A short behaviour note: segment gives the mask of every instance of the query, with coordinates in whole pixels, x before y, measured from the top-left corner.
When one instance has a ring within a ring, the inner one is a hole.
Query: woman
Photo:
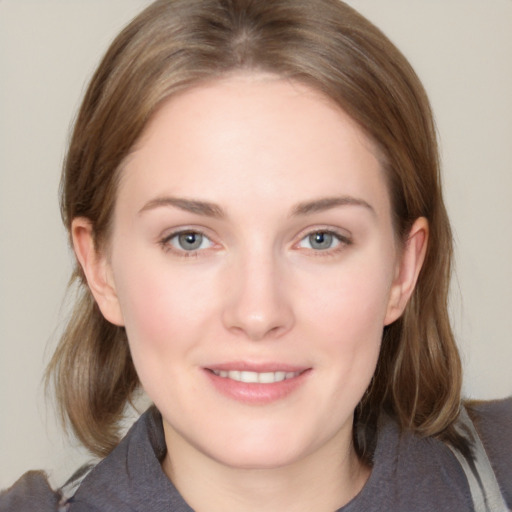
[[[40,493],[51,511],[59,503],[70,510],[405,510],[472,510],[480,497],[489,511],[512,504],[510,400],[469,409],[478,433],[460,405],[461,370],[446,310],[451,253],[451,233],[441,195],[435,134],[428,101],[420,82],[402,55],[377,29],[344,4],[335,0],[258,2],[254,1],[156,1],[119,35],[94,76],[77,119],[63,175],[62,212],[78,260],[76,275],[84,290],[49,368],[64,415],[83,444],[104,460],[90,472],[70,499],[48,491]],[[119,427],[125,407],[141,384],[154,404],[119,445]],[[476,495],[468,468],[476,466],[476,479],[487,475],[479,463],[479,433],[497,477],[496,487],[485,486]],[[31,492],[45,483],[32,474],[1,499],[15,511]]]

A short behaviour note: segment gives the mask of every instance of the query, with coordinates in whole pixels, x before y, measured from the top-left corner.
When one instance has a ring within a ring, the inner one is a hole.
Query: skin
[[[378,358],[383,328],[400,316],[414,287],[424,256],[429,229],[424,219],[417,219],[404,246],[396,241],[391,219],[390,201],[381,164],[369,139],[343,111],[313,89],[269,75],[239,74],[190,89],[169,99],[153,117],[122,171],[108,252],[95,252],[90,222],[80,217],[72,222],[75,250],[98,304],[108,321],[125,326],[134,362],[144,389],[162,413],[169,454],[162,467],[191,506],[197,511],[263,510],[332,511],[350,501],[362,488],[371,471],[357,459],[352,442],[353,412],[372,378]],[[234,369],[242,363],[250,368],[290,366],[304,371],[294,389],[269,400],[241,399],[219,391],[209,370],[223,364]],[[178,233],[197,233],[187,240],[201,243],[191,252]]]

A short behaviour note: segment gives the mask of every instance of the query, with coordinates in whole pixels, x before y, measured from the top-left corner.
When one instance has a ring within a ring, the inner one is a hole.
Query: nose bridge
[[[265,244],[260,244],[258,248],[254,246],[240,252],[235,261],[231,270],[229,292],[225,303],[224,320],[226,328],[239,334],[243,334],[251,340],[259,340],[269,337],[277,337],[289,330],[294,322],[292,305],[287,294],[285,268],[279,256],[272,248]]]

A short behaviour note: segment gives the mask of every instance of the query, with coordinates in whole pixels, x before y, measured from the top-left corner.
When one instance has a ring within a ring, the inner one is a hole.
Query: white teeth
[[[268,383],[272,383],[276,382],[276,380],[275,373],[271,372],[266,372],[264,373],[260,373],[259,376],[258,381],[265,384]]]
[[[256,383],[259,381],[257,373],[253,372],[246,371],[242,371],[241,373],[240,371],[240,381],[247,383]]]
[[[219,377],[226,378],[245,383],[255,383],[270,384],[283,381],[298,376],[301,372],[286,372],[282,371],[272,372],[265,372],[261,373],[249,371],[235,371],[213,370],[213,373]]]
[[[286,372],[278,371],[279,372],[275,372],[275,381],[279,382],[285,380],[286,378]]]

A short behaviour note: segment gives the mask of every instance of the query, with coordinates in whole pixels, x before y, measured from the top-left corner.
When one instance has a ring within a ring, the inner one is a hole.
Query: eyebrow
[[[174,197],[170,196],[156,198],[148,202],[139,210],[139,214],[161,207],[174,207],[195,214],[220,219],[225,218],[226,214],[222,208],[214,203],[206,201]],[[321,212],[338,207],[347,206],[358,206],[363,207],[370,211],[373,215],[376,215],[374,208],[365,200],[349,196],[340,196],[338,197],[327,197],[299,203],[292,209],[291,216],[301,216]]]
[[[349,196],[337,196],[335,197],[326,197],[311,201],[302,202],[295,206],[292,211],[292,216],[298,216],[321,212],[337,207],[346,206],[360,206],[366,208],[375,216],[376,214],[375,210],[369,203],[362,199]]]
[[[175,207],[182,210],[199,215],[217,218],[224,218],[226,213],[217,205],[211,202],[189,199],[166,196],[153,199],[147,203],[139,210],[138,214],[160,207]]]

